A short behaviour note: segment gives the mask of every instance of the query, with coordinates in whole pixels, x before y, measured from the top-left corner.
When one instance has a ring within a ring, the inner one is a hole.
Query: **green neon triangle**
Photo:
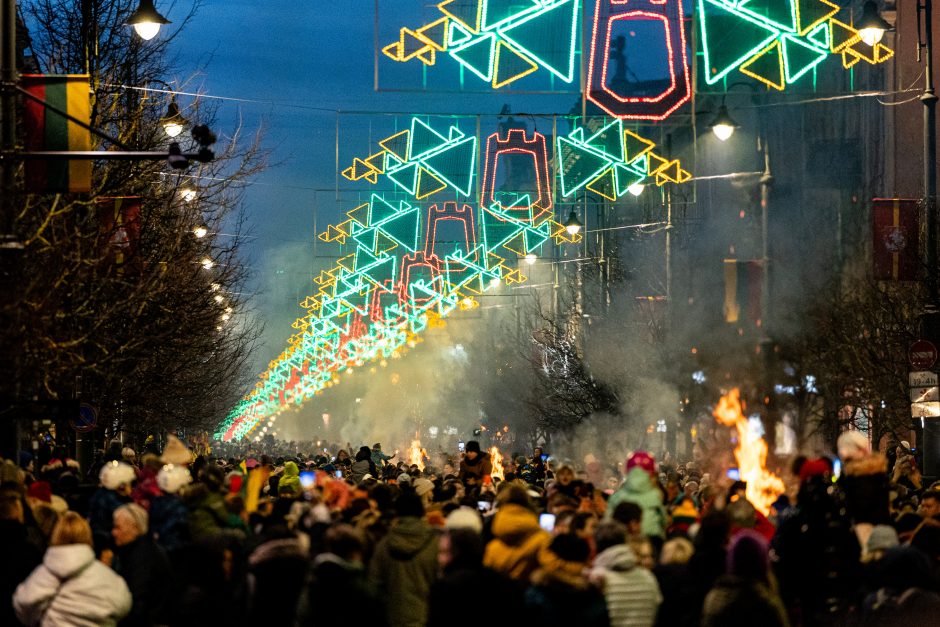
[[[742,0],[737,6],[737,10],[745,14],[751,15],[759,21],[767,23],[769,26],[791,32],[796,32],[796,11],[793,0]]]
[[[410,135],[410,159],[414,160],[418,159],[422,156],[437,150],[447,144],[448,140],[419,119],[413,117]]]
[[[376,225],[398,214],[400,209],[390,204],[381,197],[377,195],[373,194],[371,204],[371,224]]]
[[[619,119],[602,128],[590,138],[585,143],[608,156],[615,161],[624,161],[624,147],[623,140],[624,136],[622,124]]]
[[[612,161],[573,142],[569,138],[559,137],[557,142],[560,159],[560,172],[562,195],[566,197],[570,195],[598,176],[602,171],[612,165]]]
[[[575,56],[578,30],[579,5],[578,0],[564,0],[557,4],[546,7],[500,29],[500,35],[517,46],[521,51],[530,56],[551,72],[566,82],[571,82],[574,77]]]
[[[488,82],[492,80],[496,41],[494,33],[486,33],[481,37],[470,41],[456,48],[450,49],[449,54],[468,69],[483,80]]]
[[[645,173],[640,173],[622,164],[615,164],[616,186],[617,197],[622,196],[628,192],[628,188],[632,185],[643,181],[646,177]]]
[[[705,79],[708,84],[713,84],[738,67],[776,38],[780,31],[741,14],[735,13],[733,9],[715,0],[699,0],[699,11],[705,66]]]
[[[783,47],[785,74],[788,83],[794,82],[817,65],[828,56],[828,50],[824,51],[814,47],[792,36],[786,35],[783,38]]]
[[[518,18],[541,6],[537,0],[484,0],[484,4],[481,29],[484,30],[491,30],[504,23]]]
[[[530,253],[538,249],[550,236],[546,229],[538,230],[540,229],[526,228],[525,231],[526,239],[525,237],[526,253]]]
[[[381,232],[387,235],[406,248],[411,252],[415,252],[418,238],[419,216],[419,211],[417,207],[401,213],[395,217],[380,225]]]
[[[819,0],[793,0],[799,22],[798,26],[798,33],[805,33],[812,28],[815,30],[815,26],[838,13],[838,7],[834,7],[824,3]]]
[[[806,39],[816,44],[825,49],[829,49],[830,43],[830,31],[828,23],[821,23],[806,35]]]
[[[353,235],[353,239],[360,244],[361,248],[365,249],[369,251],[374,251],[376,240],[376,229],[370,228]]]
[[[476,137],[468,137],[421,159],[425,167],[465,196],[469,196],[471,192],[475,170],[476,144]]]
[[[500,216],[491,209],[484,208],[482,212],[483,232],[485,248],[487,252],[492,252],[518,235],[522,228],[522,225],[508,219],[504,216]]]
[[[409,163],[394,171],[387,171],[387,176],[394,182],[410,194],[414,195],[416,186],[418,166],[416,163]],[[374,218],[375,215],[373,210],[373,224],[376,220]]]
[[[458,46],[470,40],[473,36],[471,32],[462,26],[455,20],[451,20],[449,24],[449,29],[448,44],[452,47]]]

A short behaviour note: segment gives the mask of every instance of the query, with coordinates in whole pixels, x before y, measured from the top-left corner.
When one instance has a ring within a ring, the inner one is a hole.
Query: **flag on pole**
[[[90,131],[49,108],[31,99],[25,99],[24,118],[27,151],[86,151],[92,149]],[[29,93],[86,124],[90,123],[90,94],[89,75],[28,75],[21,75],[21,86]],[[26,163],[26,190],[31,193],[51,193],[88,192],[91,188],[91,173],[92,165],[90,160],[59,159],[28,159]]]
[[[141,197],[101,197],[97,199],[99,224],[101,232],[102,255],[111,260],[118,266],[122,266],[137,259],[141,227]]]
[[[917,199],[873,199],[873,229],[873,272],[875,280],[913,281],[917,280],[920,263],[919,246],[919,208]]]
[[[759,260],[752,260],[744,261],[732,259],[725,259],[724,264],[725,293],[724,306],[725,322],[730,323],[736,323],[747,320],[759,326],[762,316],[762,305],[763,263]]]

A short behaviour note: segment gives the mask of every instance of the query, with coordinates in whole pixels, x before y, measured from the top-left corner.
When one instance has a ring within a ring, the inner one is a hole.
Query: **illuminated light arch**
[[[456,125],[444,131],[414,117],[408,128],[378,142],[381,150],[355,159],[343,172],[352,180],[373,184],[379,181],[399,190],[389,197],[376,194],[346,212],[345,220],[318,235],[323,240],[352,247],[352,252],[339,258],[335,266],[314,277],[314,293],[300,301],[304,314],[294,321],[287,348],[270,363],[253,390],[237,404],[215,433],[224,440],[247,438],[267,418],[301,404],[340,382],[340,374],[365,362],[398,356],[426,329],[438,325],[452,312],[475,306],[474,297],[492,289],[497,282],[518,283],[527,278],[513,267],[518,256],[534,251],[550,238],[559,243],[580,241],[581,236],[568,234],[563,224],[543,215],[536,224],[530,211],[523,219],[507,215],[499,205],[481,211],[483,217],[477,220],[475,208],[462,200],[428,201],[429,207],[419,204],[423,172],[446,185],[446,190],[434,193],[460,199],[474,193],[478,137],[465,135]],[[464,240],[449,253],[435,246],[438,228],[448,220],[462,224]],[[547,188],[550,178],[546,158],[532,187],[538,187],[543,175]],[[524,199],[515,203],[531,207],[531,200]],[[647,161],[641,157],[628,168]],[[547,205],[550,193],[538,203]]]
[[[481,80],[490,83],[493,89],[505,87],[542,69],[566,83],[571,83],[575,80],[578,33],[580,29],[581,0],[447,0],[436,5],[442,16],[419,28],[401,27],[398,39],[382,48],[382,53],[393,61],[405,63],[416,59],[428,67],[436,64],[441,54],[445,54]]]
[[[498,160],[501,155],[520,154],[532,156],[537,195],[535,199],[523,206],[517,203],[503,207],[513,213],[513,209],[520,209],[529,215],[532,224],[538,224],[552,213],[553,203],[546,140],[545,136],[534,130],[530,138],[525,129],[509,129],[505,136],[495,133],[491,134],[487,139],[484,175],[482,181],[481,204],[485,207],[500,201],[496,198],[496,178],[498,167]]]
[[[595,12],[589,62],[589,74],[587,98],[615,118],[662,121],[691,99],[691,83],[684,24],[682,0],[598,0]],[[663,25],[670,84],[668,88],[653,96],[617,92],[608,84],[607,75],[608,61],[614,27],[618,22],[641,21],[660,21]]]
[[[704,65],[704,77],[707,83],[714,84],[736,69],[773,89],[783,90],[813,70],[830,55],[840,55],[846,69],[862,61],[872,65],[882,63],[893,56],[893,51],[880,43],[870,47],[862,41],[859,32],[852,26],[836,19],[840,7],[829,0],[743,0],[736,3],[723,0],[697,0]]]

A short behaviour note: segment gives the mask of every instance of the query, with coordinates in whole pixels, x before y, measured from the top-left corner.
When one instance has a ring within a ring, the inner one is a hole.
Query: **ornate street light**
[[[882,18],[877,8],[876,4],[873,0],[869,0],[864,3],[862,15],[859,21],[855,26],[858,31],[861,38],[867,45],[874,46],[881,41],[886,31],[895,30],[891,25]]]
[[[158,33],[162,25],[172,23],[162,15],[156,11],[152,0],[140,0],[139,6],[129,17],[124,25],[133,26],[138,36],[145,40],[149,40],[155,37]]]
[[[724,103],[722,103],[719,108],[715,117],[710,125],[711,130],[719,140],[723,142],[730,138],[739,126],[735,120],[730,115]]]
[[[583,226],[583,225],[578,219],[576,212],[572,209],[570,213],[567,221],[565,224],[565,229],[569,235],[575,235],[579,233]]]

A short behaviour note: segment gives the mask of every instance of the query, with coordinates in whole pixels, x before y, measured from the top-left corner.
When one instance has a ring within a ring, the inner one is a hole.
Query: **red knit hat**
[[[635,451],[628,459],[625,468],[628,473],[632,468],[637,467],[641,468],[651,475],[654,475],[656,471],[656,463],[654,457],[650,454],[644,451]]]
[[[30,485],[27,491],[27,495],[30,497],[46,503],[51,503],[52,499],[51,487],[49,482],[43,481],[36,481]]]
[[[831,472],[831,468],[829,464],[826,460],[820,458],[807,460],[800,468],[799,475],[801,483],[814,476],[825,476]]]

